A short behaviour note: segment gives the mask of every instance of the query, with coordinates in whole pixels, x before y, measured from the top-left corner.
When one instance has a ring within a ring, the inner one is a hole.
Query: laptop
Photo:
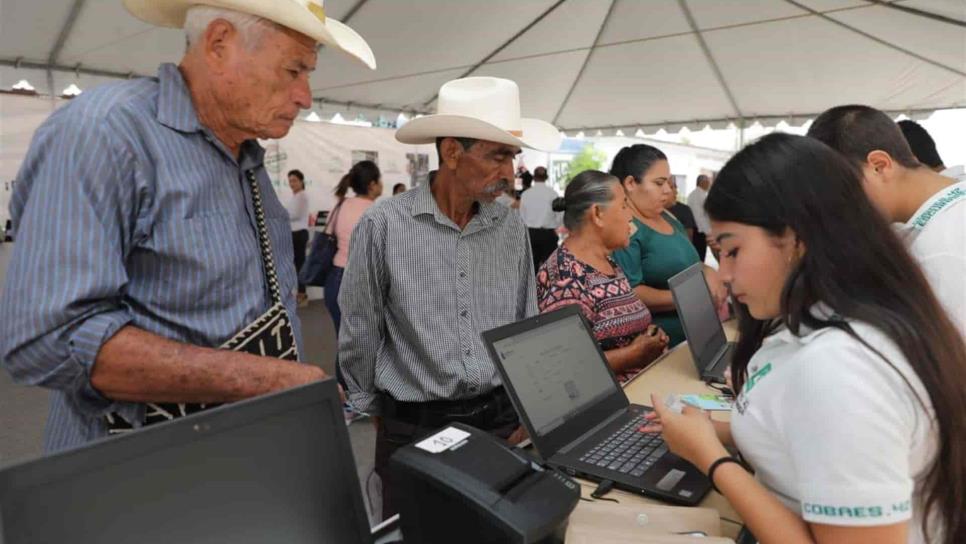
[[[693,359],[701,379],[707,382],[725,384],[724,373],[730,366],[735,346],[734,342],[728,342],[704,276],[703,263],[696,263],[669,279],[669,285],[677,312],[682,324]]]
[[[285,542],[298,544],[371,543],[394,528],[383,526],[371,531],[335,381],[329,380],[262,397],[239,402],[0,470],[0,543],[13,544],[65,542],[84,544],[112,542],[137,542],[141,544],[184,544]]]
[[[696,505],[711,488],[707,478],[693,465],[669,452],[659,433],[643,433],[638,430],[645,424],[644,416],[651,410],[644,406],[630,404],[577,306],[570,306],[482,333],[485,345],[501,376],[504,385],[530,436],[537,453],[543,461],[572,475],[596,481],[611,480],[618,488],[681,505]]]

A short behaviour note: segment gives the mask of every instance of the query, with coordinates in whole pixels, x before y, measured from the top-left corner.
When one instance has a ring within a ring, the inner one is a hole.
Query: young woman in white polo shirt
[[[655,397],[656,417],[645,430],[662,430],[670,449],[707,473],[718,490],[725,495],[761,543],[924,543],[961,544],[966,542],[966,346],[909,254],[863,193],[858,172],[839,155],[815,139],[775,133],[742,150],[722,170],[705,203],[721,250],[721,275],[739,304],[741,334],[731,370],[738,397],[729,423],[713,422],[696,408],[674,413]],[[725,446],[736,446],[755,475],[728,453]]]

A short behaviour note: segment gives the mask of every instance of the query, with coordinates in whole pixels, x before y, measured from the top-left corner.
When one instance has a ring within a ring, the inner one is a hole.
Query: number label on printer
[[[461,430],[453,427],[449,427],[432,436],[416,444],[416,447],[421,449],[430,453],[439,453],[447,450],[459,444],[469,437],[470,433]]]

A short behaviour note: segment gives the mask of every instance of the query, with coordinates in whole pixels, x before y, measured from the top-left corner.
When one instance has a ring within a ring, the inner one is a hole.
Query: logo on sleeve
[[[836,518],[880,518],[906,514],[911,510],[911,498],[888,506],[884,505],[861,506],[825,505],[813,503],[802,503],[802,509],[804,514],[810,514],[814,516],[820,516]]]

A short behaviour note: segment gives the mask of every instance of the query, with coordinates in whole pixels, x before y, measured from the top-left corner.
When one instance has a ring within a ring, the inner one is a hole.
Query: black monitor
[[[677,312],[680,319],[699,374],[711,368],[717,361],[728,341],[704,275],[704,263],[696,263],[669,279],[669,285]]]
[[[0,544],[90,543],[191,544],[284,542],[291,544],[354,543],[373,542],[337,388],[333,379],[271,395],[230,404],[202,413],[0,470]]]

